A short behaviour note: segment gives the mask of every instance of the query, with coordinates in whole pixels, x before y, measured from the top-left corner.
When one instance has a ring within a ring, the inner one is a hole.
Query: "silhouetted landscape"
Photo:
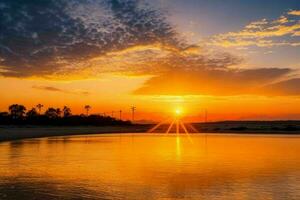
[[[42,112],[43,105],[39,104],[35,107],[28,110],[24,105],[17,104],[13,104],[8,107],[8,112],[0,112],[0,141],[5,141],[29,138],[34,138],[56,136],[91,134],[108,133],[133,133],[146,131],[149,125],[134,125],[129,121],[114,118],[114,117],[97,114],[89,114],[91,107],[90,105],[84,105],[85,114],[75,115],[72,114],[71,108],[64,106],[63,109],[50,107],[46,109]]]
[[[53,136],[79,135],[88,134],[113,133],[144,133],[150,130],[156,124],[134,124],[130,121],[125,121],[108,116],[89,114],[91,107],[88,105],[84,106],[86,113],[78,115],[73,115],[70,108],[66,106],[62,109],[49,107],[42,114],[41,109],[43,105],[39,104],[34,108],[27,110],[25,106],[17,104],[14,104],[8,107],[8,112],[0,112],[0,141],[4,141],[28,138],[48,137]],[[221,122],[191,123],[186,123],[186,128],[187,132],[192,134],[215,133],[224,133],[277,134],[300,134],[300,121],[223,121]],[[170,124],[166,123],[155,129],[152,133],[166,133],[167,129],[170,134],[177,133],[176,126],[171,127],[169,131]],[[186,131],[181,127],[178,128],[179,133],[183,133]]]
[[[163,199],[174,200],[232,200],[266,199],[271,200],[300,200],[300,23],[300,0],[272,0],[258,1],[248,0],[232,1],[192,0],[0,0],[0,200],[70,199],[141,200]]]
[[[65,106],[62,109],[58,108],[49,107],[44,113],[41,113],[42,104],[38,104],[36,107],[38,108],[31,108],[28,111],[24,105],[14,104],[8,107],[9,112],[0,112],[0,125],[40,125],[63,126],[92,126],[125,125],[129,125],[132,123],[129,121],[125,121],[111,117],[112,116],[106,116],[94,114],[89,115],[88,111],[92,108],[88,105],[85,106],[86,114],[73,115],[69,107]]]
[[[300,121],[220,121],[218,122],[194,123],[190,124],[186,123],[186,127],[189,133],[249,133],[254,134],[258,133],[269,134],[267,133],[276,134],[300,134]],[[155,132],[160,133],[165,132],[169,125],[170,124],[164,124],[155,130]],[[170,132],[176,132],[175,127],[173,127]],[[180,126],[179,131],[184,132]],[[190,128],[192,124],[193,128]]]

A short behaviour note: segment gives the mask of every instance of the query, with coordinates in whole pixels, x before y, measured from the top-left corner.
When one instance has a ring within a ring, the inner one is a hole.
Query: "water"
[[[185,136],[176,137],[175,135],[126,134],[124,135],[103,135],[64,137],[35,139],[13,142],[0,143],[0,199],[143,199],[229,199],[254,199],[300,199],[300,137],[285,136],[209,135],[194,135],[190,138]]]

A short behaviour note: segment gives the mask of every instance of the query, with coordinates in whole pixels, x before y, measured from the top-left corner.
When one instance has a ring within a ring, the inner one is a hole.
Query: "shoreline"
[[[61,136],[84,135],[98,134],[131,133],[143,133],[150,129],[154,125],[141,125],[119,126],[0,126],[0,142],[12,141],[25,139],[38,138],[50,137]],[[202,130],[197,133],[190,133],[193,134],[242,134],[259,135],[263,134],[268,135],[300,135],[300,131],[290,131],[276,130],[278,131],[270,130],[230,130],[224,129],[214,130],[211,129],[207,130]]]
[[[116,133],[141,133],[147,131],[147,127],[142,125],[134,126],[129,126],[0,126],[0,142],[19,140],[23,139],[40,138],[47,137],[62,136],[83,135],[107,133],[111,134]]]

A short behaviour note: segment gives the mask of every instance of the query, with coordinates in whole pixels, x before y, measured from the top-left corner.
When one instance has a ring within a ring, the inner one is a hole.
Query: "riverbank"
[[[20,139],[35,138],[57,136],[82,135],[108,133],[142,133],[146,132],[154,126],[150,124],[140,125],[142,124],[134,124],[136,125],[116,126],[23,126],[0,126],[0,142],[3,141],[18,140]],[[189,124],[186,124],[186,128],[189,133],[220,133],[253,134],[277,134],[296,135],[300,135],[300,121],[226,121],[224,122],[219,122],[197,123],[192,124],[192,128]],[[168,124],[164,124],[154,130],[154,133],[165,133],[170,125]],[[176,132],[176,126],[174,126],[170,129],[170,133]],[[183,128],[179,127],[180,133],[184,133]]]
[[[90,134],[113,133],[140,133],[144,132],[148,130],[149,125],[131,125],[129,126],[0,126],[0,142],[7,141],[23,139],[34,138],[48,137],[57,136],[80,135]]]
[[[300,134],[300,121],[221,121],[223,122],[218,122],[196,123],[190,124],[186,123],[185,126],[186,130],[190,133],[225,133],[248,134],[289,134],[287,135],[296,134]],[[156,128],[154,132],[159,133],[164,133],[169,128],[169,124],[164,124]],[[176,132],[176,124],[170,129],[170,133]],[[186,131],[181,127],[179,125],[179,132],[183,133]]]
[[[197,123],[193,124],[196,129],[200,132],[221,133],[244,133],[255,134],[259,133],[268,134],[300,134],[300,121],[291,120],[289,121],[231,121],[215,122],[201,123]]]

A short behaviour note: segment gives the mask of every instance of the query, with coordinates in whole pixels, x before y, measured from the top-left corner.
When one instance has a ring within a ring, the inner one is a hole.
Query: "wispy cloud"
[[[281,81],[267,85],[262,88],[261,87],[261,92],[263,93],[267,92],[268,94],[275,95],[288,95],[299,96],[300,94],[300,87],[299,89],[300,82],[300,78],[295,78],[293,79]]]
[[[87,95],[91,94],[87,91],[77,91],[62,89],[56,87],[50,86],[35,85],[31,87],[34,89],[43,90],[43,91],[56,92],[71,94],[82,95]]]
[[[143,1],[135,0],[91,0],[87,1],[73,0],[68,1],[62,0],[47,0],[36,3],[36,1],[21,1],[15,2],[8,0],[1,1],[0,14],[1,25],[0,38],[0,65],[5,66],[6,70],[0,72],[2,76],[25,77],[36,76],[49,77],[72,72],[82,65],[88,66],[91,64],[87,61],[96,57],[110,52],[117,51],[139,45],[144,45],[156,43],[179,47],[180,43],[173,27],[167,20],[165,15],[160,10],[153,7]]]
[[[300,21],[297,17],[300,12],[295,10],[289,12],[285,15],[280,16],[278,19],[272,20],[262,19],[258,21],[252,22],[245,26],[241,31],[233,32],[226,33],[213,36],[209,43],[212,45],[226,47],[234,47],[255,46],[262,47],[285,46],[300,46],[300,42],[298,37],[300,36]]]
[[[0,19],[6,25],[0,33],[0,72],[1,76],[18,77],[26,77],[37,76],[47,78],[54,78],[73,79],[100,76],[104,73],[114,73],[130,75],[155,75],[177,68],[188,68],[193,69],[206,67],[217,68],[222,68],[238,64],[241,59],[227,53],[202,48],[198,46],[186,44],[181,38],[174,27],[168,20],[166,14],[157,8],[144,1],[134,0],[98,0],[84,1],[74,0],[66,1],[60,0],[56,1],[50,0],[37,4],[30,2],[23,2],[13,3],[9,0],[5,0],[0,10]],[[16,41],[12,38],[21,38]],[[32,12],[36,9],[40,12]]]
[[[290,15],[300,16],[300,10],[292,10],[287,13]]]
[[[152,75],[151,79],[135,92],[135,94],[151,94],[218,95],[238,95],[258,92],[260,88],[287,79],[291,69],[267,68],[262,68],[250,70],[241,70],[236,67],[243,62],[243,58],[218,50],[213,47],[235,47],[244,48],[250,46],[266,47],[281,46],[299,46],[300,26],[299,11],[293,10],[273,20],[263,19],[250,23],[239,31],[226,33],[214,36],[208,42],[209,46],[203,46],[187,44],[169,21],[166,13],[144,1],[136,0],[49,0],[38,3],[34,1],[19,1],[15,3],[10,0],[3,0],[0,9],[0,17],[3,28],[0,32],[0,75],[12,77],[26,77],[37,76],[47,78],[74,78],[78,77],[85,78],[100,76],[104,73],[108,73],[132,75]],[[73,91],[50,86],[33,86],[34,89],[73,94],[89,94],[85,91]]]
[[[101,56],[96,57],[89,61],[90,64],[88,68],[84,66],[86,73],[113,73],[131,75],[156,75],[178,69],[184,69],[195,70],[205,68],[226,68],[240,63],[242,59],[225,52],[206,49],[199,46],[188,46],[184,48],[176,48],[173,46],[167,45],[163,45],[159,43],[155,43],[150,45],[140,45],[117,51],[111,52]],[[101,65],[101,68],[97,67]]]

